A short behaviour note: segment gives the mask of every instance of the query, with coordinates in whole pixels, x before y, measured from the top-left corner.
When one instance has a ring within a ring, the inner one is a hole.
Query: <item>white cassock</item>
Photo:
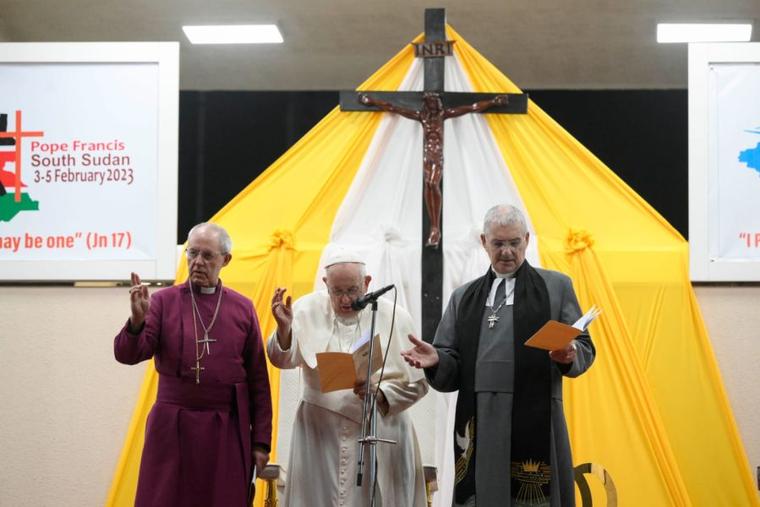
[[[283,503],[284,507],[369,506],[369,460],[365,458],[362,487],[357,487],[358,440],[361,434],[362,400],[349,389],[325,393],[321,393],[315,353],[327,351],[348,351],[352,344],[370,330],[371,312],[369,306],[353,319],[342,319],[334,314],[327,291],[318,291],[302,297],[293,304],[292,344],[288,350],[281,350],[275,332],[268,339],[267,349],[271,362],[280,368],[302,367],[303,392],[295,417]],[[405,410],[426,394],[428,387],[421,370],[410,368],[401,357],[402,343],[407,343],[407,334],[415,334],[412,319],[406,310],[397,306],[392,339],[380,388],[389,405],[388,413],[382,415],[378,409],[377,437],[395,440],[398,444],[377,443],[377,488],[375,505],[389,507],[424,507],[426,503],[425,486],[420,453],[412,421]],[[385,298],[379,298],[375,332],[379,333],[384,353],[390,330],[393,304]]]

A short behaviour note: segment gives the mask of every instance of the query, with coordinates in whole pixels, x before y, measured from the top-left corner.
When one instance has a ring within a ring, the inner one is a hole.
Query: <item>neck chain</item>
[[[491,312],[487,319],[489,325],[489,329],[492,329],[498,321],[500,317],[497,314],[499,311],[505,304],[509,298],[513,293],[515,289],[515,284],[505,296],[501,303],[495,308],[490,306]],[[508,283],[506,279],[503,283]]]
[[[213,316],[207,327],[203,321],[197,303],[195,299],[192,284],[188,278],[188,285],[190,292],[192,306],[194,337],[195,341],[196,361],[195,368],[190,368],[196,372],[196,384],[200,384],[200,372],[206,368],[200,366],[200,361],[206,354],[211,355],[210,348],[210,343],[218,341],[216,339],[210,338],[209,333],[216,321],[220,309],[223,291],[220,282],[218,286],[219,294]],[[204,333],[202,341],[198,339],[198,333],[197,328],[196,319],[200,323]],[[199,351],[199,344],[201,346]]]
[[[345,327],[349,327],[351,323],[346,323],[345,320],[341,320],[336,314],[335,317],[335,327],[337,330],[337,345],[340,352],[344,352],[348,353],[353,345],[361,334],[361,320],[359,315],[357,315],[357,320],[354,326],[353,336],[351,341],[348,346],[347,350],[343,351],[343,343],[341,331],[341,326]]]

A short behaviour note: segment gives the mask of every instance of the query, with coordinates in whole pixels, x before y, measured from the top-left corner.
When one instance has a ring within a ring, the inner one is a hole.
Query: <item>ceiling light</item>
[[[244,44],[267,43],[283,43],[282,35],[276,25],[272,24],[265,25],[206,25],[184,26],[182,28],[185,34],[192,44]]]
[[[703,42],[746,42],[751,39],[752,23],[658,23],[657,28],[657,42],[662,43]]]

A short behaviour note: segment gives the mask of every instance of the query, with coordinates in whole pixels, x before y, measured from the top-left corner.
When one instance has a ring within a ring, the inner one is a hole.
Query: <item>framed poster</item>
[[[760,43],[701,43],[689,45],[689,231],[691,280],[696,281],[760,281],[760,92]]]
[[[176,267],[178,106],[179,72],[179,43],[0,43],[0,281],[30,281],[125,280],[133,270],[148,280],[173,280]]]

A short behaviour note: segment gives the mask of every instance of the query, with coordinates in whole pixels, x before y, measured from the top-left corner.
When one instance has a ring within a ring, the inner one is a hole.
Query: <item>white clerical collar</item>
[[[187,283],[189,290],[194,291],[201,294],[214,294],[219,286],[221,286],[221,280],[219,280],[215,286],[211,287],[204,287],[197,284],[193,284],[189,277]]]
[[[505,285],[506,305],[508,306],[514,304],[514,292],[516,280],[514,273],[506,274],[500,274],[493,271],[497,278],[494,278],[485,306],[493,307],[495,303],[498,305],[501,301],[497,302],[494,301],[499,285],[504,281]]]
[[[499,279],[503,279],[507,278],[507,279],[515,277],[516,271],[515,272],[507,273],[499,273],[494,270],[491,266],[491,270],[494,275]]]

